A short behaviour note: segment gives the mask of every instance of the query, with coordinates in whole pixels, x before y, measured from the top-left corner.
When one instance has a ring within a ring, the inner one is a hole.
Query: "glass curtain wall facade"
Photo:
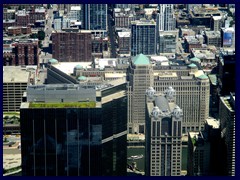
[[[22,175],[25,176],[116,176],[126,176],[127,151],[126,147],[127,133],[127,97],[125,95],[106,102],[102,102],[101,107],[77,108],[37,108],[29,107],[20,109],[21,125],[22,165]],[[108,95],[102,91],[102,98],[109,99]],[[118,86],[122,91],[127,86]],[[116,93],[116,89],[112,90]]]

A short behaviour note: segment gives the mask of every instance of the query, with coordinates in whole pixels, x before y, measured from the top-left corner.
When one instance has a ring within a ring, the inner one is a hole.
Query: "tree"
[[[38,34],[34,34],[36,33],[32,34],[28,37],[33,38],[35,39],[38,38]]]
[[[38,41],[38,44],[39,48],[42,48],[42,41]]]
[[[38,31],[38,39],[40,40],[44,40],[45,36],[45,32],[43,31]]]

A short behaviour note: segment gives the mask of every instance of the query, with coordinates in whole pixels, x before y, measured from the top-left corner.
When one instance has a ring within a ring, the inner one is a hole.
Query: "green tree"
[[[38,31],[38,39],[40,40],[44,40],[45,36],[45,32],[43,31]]]
[[[35,39],[38,38],[38,34],[32,33],[34,34],[32,34],[28,37],[33,38]]]
[[[39,48],[42,48],[42,41],[38,41],[38,44]]]

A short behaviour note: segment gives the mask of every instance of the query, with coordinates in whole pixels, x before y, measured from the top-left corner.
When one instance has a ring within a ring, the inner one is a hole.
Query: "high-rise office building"
[[[210,23],[211,23],[210,26],[211,26],[211,30],[214,31],[220,31],[221,27],[222,29],[223,24],[223,20],[222,16],[212,16]]]
[[[223,164],[224,169],[223,171],[224,175],[233,176],[235,176],[235,126],[235,93],[230,93],[230,96],[220,97],[219,112],[220,125],[222,142],[222,146],[221,150],[222,154],[221,155],[222,159],[221,163]]]
[[[107,12],[107,4],[82,4],[82,13],[81,17],[83,18],[82,21],[82,27],[86,30],[90,30],[102,32],[106,32],[108,27],[107,26],[108,19]]]
[[[187,174],[190,176],[203,176],[224,175],[224,168],[226,168],[226,166],[223,162],[224,157],[222,153],[223,152],[223,148],[221,146],[221,138],[220,121],[209,117],[205,122],[204,130],[203,131],[195,132],[189,132],[188,135],[188,147],[187,170]]]
[[[183,127],[183,133],[186,133],[190,131],[197,131],[201,130],[204,126],[204,121],[208,118],[209,114],[209,101],[210,85],[209,80],[202,70],[198,70],[198,66],[192,63],[188,65],[182,65],[174,66],[176,65],[167,66],[167,68],[163,66],[158,68],[154,68],[154,83],[153,87],[157,92],[161,92],[165,90],[169,86],[173,87],[177,91],[176,98],[176,102],[183,110],[184,115],[183,120],[182,129]]]
[[[157,27],[158,25],[157,30],[160,31],[170,31],[175,29],[176,27],[176,19],[174,13],[174,5],[172,4],[159,4],[159,14],[157,16]]]
[[[218,73],[219,75],[218,82],[220,90],[222,96],[231,94],[229,93],[231,92],[235,92],[236,85],[236,69],[235,71],[236,64],[236,60],[235,49],[236,48],[232,49],[223,48],[222,50],[221,48],[217,57],[218,65]]]
[[[181,61],[172,62],[172,66],[167,63],[166,65],[159,65],[162,63],[156,62],[155,66],[151,64],[155,62],[144,55],[137,55],[133,60],[129,67],[128,71],[129,83],[129,114],[132,114],[128,117],[129,121],[129,125],[128,129],[129,133],[143,133],[145,128],[143,127],[145,116],[143,106],[144,100],[143,96],[144,92],[144,88],[147,86],[152,86],[158,92],[163,92],[166,88],[170,86],[177,90],[176,98],[176,102],[183,110],[184,114],[182,128],[184,134],[190,131],[197,131],[201,130],[204,126],[204,121],[208,118],[209,114],[209,101],[210,85],[209,80],[202,70],[199,70],[196,64],[185,64]]]
[[[145,55],[152,55],[156,54],[157,43],[156,36],[156,23],[152,20],[146,20],[142,19],[140,20],[132,21],[131,26],[131,55],[134,56],[135,56],[141,53]]]
[[[113,175],[122,176],[126,175],[127,151],[126,147],[127,133],[127,110],[126,81],[116,81],[111,84],[106,84],[100,87],[75,85],[51,85],[29,86],[27,90],[27,102],[22,103],[20,112],[21,122],[21,131],[22,175],[27,176],[109,176]]]
[[[188,175],[191,176],[204,176],[209,175],[210,165],[210,143],[208,142],[206,138],[201,131],[199,132],[189,132],[188,135],[188,160],[187,167]]]
[[[52,49],[53,57],[61,62],[78,62],[83,61],[87,62],[92,61],[92,55],[91,57],[92,49],[91,36],[91,32],[89,31],[82,30],[79,32],[56,32],[52,33]]]
[[[129,109],[128,116],[129,121],[128,124],[128,129],[129,133],[145,133],[145,97],[144,95],[147,88],[153,84],[153,69],[148,57],[142,54],[140,54],[132,58],[132,62],[129,66],[128,72],[129,80],[129,85],[128,89],[129,93],[128,104],[128,111]]]
[[[176,93],[174,89],[170,87],[161,95],[157,95],[154,89],[151,86],[146,92],[147,97],[146,104],[146,147],[145,171],[146,175],[151,176],[181,176],[181,165],[182,139],[181,141],[182,133],[182,122],[183,112],[175,103],[175,99]]]
[[[68,18],[71,20],[75,20],[80,21],[80,18],[81,6],[71,6],[71,8],[69,12],[68,13]]]

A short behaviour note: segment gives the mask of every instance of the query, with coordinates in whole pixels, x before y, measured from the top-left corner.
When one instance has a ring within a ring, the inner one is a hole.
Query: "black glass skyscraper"
[[[22,174],[26,176],[83,176],[126,175],[126,151],[127,117],[127,101],[125,93],[126,83],[95,91],[96,101],[91,97],[89,101],[80,101],[76,96],[76,102],[67,102],[68,95],[64,96],[63,102],[39,102],[40,98],[36,95],[40,90],[44,90],[45,95],[54,90],[57,94],[61,94],[57,91],[65,92],[69,94],[69,91],[78,91],[83,94],[90,90],[86,88],[85,90],[78,87],[79,85],[70,86],[66,88],[66,85],[48,85],[44,87],[38,86],[28,87],[33,89],[28,92],[28,102],[22,103],[21,110],[21,123],[22,161]],[[35,102],[30,101],[35,97]]]

